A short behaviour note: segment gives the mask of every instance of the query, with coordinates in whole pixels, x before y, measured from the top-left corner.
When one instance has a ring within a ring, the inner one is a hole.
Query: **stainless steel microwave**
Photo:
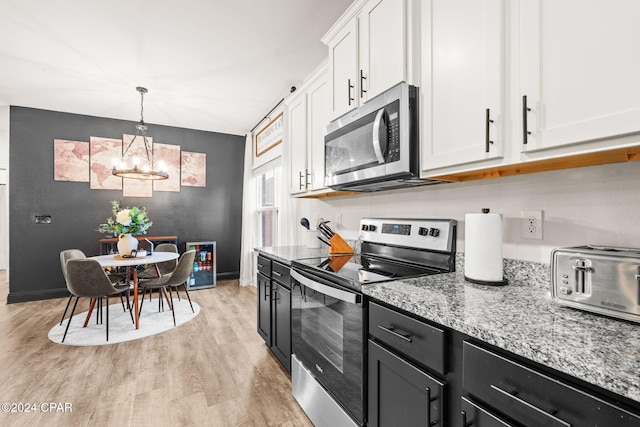
[[[336,190],[363,191],[373,191],[442,182],[431,180],[420,180],[419,175],[419,131],[418,88],[404,83],[400,83],[330,123],[325,128],[325,185]]]

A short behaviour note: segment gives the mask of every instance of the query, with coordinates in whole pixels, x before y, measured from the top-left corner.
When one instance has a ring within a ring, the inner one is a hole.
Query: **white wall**
[[[551,251],[554,247],[587,244],[640,247],[640,162],[571,169],[501,178],[358,195],[318,199],[297,199],[295,206],[295,217],[307,216],[313,223],[319,215],[331,221],[330,225],[347,238],[356,238],[360,217],[367,216],[413,218],[452,218],[459,220],[458,237],[458,252],[464,252],[464,217],[466,213],[480,212],[485,207],[504,215],[504,257],[549,263]],[[522,240],[520,214],[522,210],[543,210],[543,240]],[[304,244],[302,229],[298,224],[283,224],[293,229],[296,237],[284,244]]]

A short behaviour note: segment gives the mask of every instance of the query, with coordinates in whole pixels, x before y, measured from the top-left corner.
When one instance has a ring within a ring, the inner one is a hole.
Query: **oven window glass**
[[[343,354],[343,334],[344,324],[342,314],[322,304],[328,297],[308,289],[306,297],[306,301],[301,301],[302,331],[301,329],[302,338],[313,347],[324,359],[330,363],[342,374],[344,367]]]
[[[294,280],[292,288],[292,342],[293,352],[304,367],[312,372],[315,377],[354,418],[359,420],[363,420],[363,368],[362,357],[364,349],[363,344],[363,310],[361,302],[347,302],[303,285]]]

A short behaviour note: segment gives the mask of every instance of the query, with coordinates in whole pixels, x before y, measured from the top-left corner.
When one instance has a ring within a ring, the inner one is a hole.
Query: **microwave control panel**
[[[399,101],[395,101],[386,108],[388,119],[388,150],[386,158],[386,163],[389,163],[400,160],[400,129],[399,122],[400,124],[399,109]]]

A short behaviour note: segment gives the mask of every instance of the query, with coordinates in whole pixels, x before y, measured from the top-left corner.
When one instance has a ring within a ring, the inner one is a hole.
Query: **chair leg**
[[[62,325],[64,318],[67,312],[72,299],[73,299],[73,295],[70,295],[70,296],[67,303],[61,319],[60,324],[61,325]]]
[[[190,305],[193,313],[195,313],[190,297],[188,292],[186,284],[184,284],[184,289]]]
[[[64,343],[70,324],[71,321],[77,305],[80,297],[76,297],[76,300],[73,306],[71,314],[69,318],[67,326],[66,326],[62,341],[60,342]]]
[[[101,298],[97,298],[98,304],[98,309],[96,313],[96,324],[101,324],[102,322],[102,298],[100,297]]]
[[[125,311],[126,313],[126,308],[124,304],[124,301],[122,293],[120,293],[120,298],[124,313]]]
[[[142,309],[143,303],[144,305],[145,294],[147,290],[148,289],[143,289],[143,293],[142,298],[140,304],[138,315],[139,316],[140,316]]]
[[[172,296],[171,292],[169,292],[172,315],[173,315],[174,326],[176,326],[175,312],[174,307]]]
[[[105,296],[106,300],[106,340],[108,343],[109,333],[109,300],[108,295]]]
[[[128,289],[124,292],[126,297],[127,302],[127,306],[129,310],[132,321],[135,325],[135,321],[133,316],[132,309],[129,298],[129,291]]]

